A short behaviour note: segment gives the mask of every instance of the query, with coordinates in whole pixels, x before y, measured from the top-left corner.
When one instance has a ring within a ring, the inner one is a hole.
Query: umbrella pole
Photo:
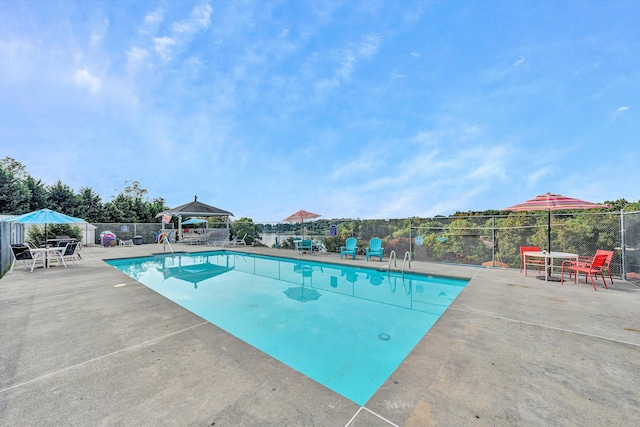
[[[551,214],[549,209],[548,211],[548,228],[547,232],[548,242],[548,252],[551,252]]]
[[[548,212],[548,227],[547,231],[548,243],[548,248],[547,253],[551,253],[551,214],[549,209]],[[551,272],[552,266],[549,265],[547,271],[547,276],[551,278]]]

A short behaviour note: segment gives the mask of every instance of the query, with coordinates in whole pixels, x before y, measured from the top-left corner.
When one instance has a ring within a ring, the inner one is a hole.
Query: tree
[[[30,175],[24,180],[24,182],[31,194],[29,202],[29,206],[27,211],[33,211],[41,209],[48,207],[48,192],[46,187],[41,180],[37,180]]]
[[[124,182],[124,188],[118,193],[125,196],[129,196],[134,199],[138,199],[143,200],[147,198],[148,190],[142,188],[139,181],[128,181],[128,180]]]
[[[99,195],[90,188],[86,187],[81,188],[77,197],[79,202],[77,211],[74,216],[85,219],[88,222],[97,222],[95,223],[107,222],[108,218],[106,209]]]
[[[31,196],[29,189],[21,180],[17,179],[11,171],[4,169],[4,167],[0,167],[0,213],[11,214],[15,215],[29,212],[29,203]]]
[[[67,184],[63,184],[59,179],[57,183],[49,187],[48,192],[48,207],[53,210],[72,216],[76,213],[78,206],[78,201],[74,192]]]
[[[139,181],[130,182],[125,180],[125,187],[115,196],[111,202],[105,205],[108,221],[113,222],[156,222],[155,216],[167,208],[163,199],[158,198],[151,201],[145,200],[148,190],[141,188]]]
[[[4,169],[11,174],[18,180],[22,180],[26,179],[28,175],[25,167],[23,164],[12,158],[8,156],[1,160],[0,161],[0,168]]]
[[[253,244],[255,240],[260,240],[259,231],[261,227],[258,225],[254,224],[252,219],[244,217],[238,220],[233,222],[231,226],[231,232],[240,239],[246,234],[245,242],[249,245]]]

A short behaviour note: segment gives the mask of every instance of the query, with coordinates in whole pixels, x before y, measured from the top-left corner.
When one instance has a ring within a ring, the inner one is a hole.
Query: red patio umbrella
[[[547,193],[543,195],[539,195],[534,198],[502,210],[511,211],[548,211],[547,235],[548,239],[548,252],[551,252],[551,210],[571,210],[594,209],[604,209],[609,208],[609,206],[594,203],[557,194]]]
[[[283,222],[299,222],[303,225],[304,219],[308,220],[317,218],[321,216],[321,215],[304,210],[300,210],[284,219],[283,218]],[[304,227],[303,229],[303,239],[304,237]]]

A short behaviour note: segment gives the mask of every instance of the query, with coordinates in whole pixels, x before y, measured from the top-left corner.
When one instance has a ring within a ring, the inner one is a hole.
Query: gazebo
[[[183,239],[182,226],[182,216],[205,217],[225,217],[225,221],[228,235],[229,231],[229,217],[234,215],[230,212],[218,208],[198,201],[196,195],[193,201],[158,214],[160,218],[163,214],[167,214],[178,217],[178,232],[179,240]]]

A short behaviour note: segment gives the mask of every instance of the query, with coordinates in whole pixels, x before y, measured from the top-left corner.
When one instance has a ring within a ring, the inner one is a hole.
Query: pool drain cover
[[[391,336],[385,333],[382,333],[378,335],[379,339],[386,341],[390,340]]]

